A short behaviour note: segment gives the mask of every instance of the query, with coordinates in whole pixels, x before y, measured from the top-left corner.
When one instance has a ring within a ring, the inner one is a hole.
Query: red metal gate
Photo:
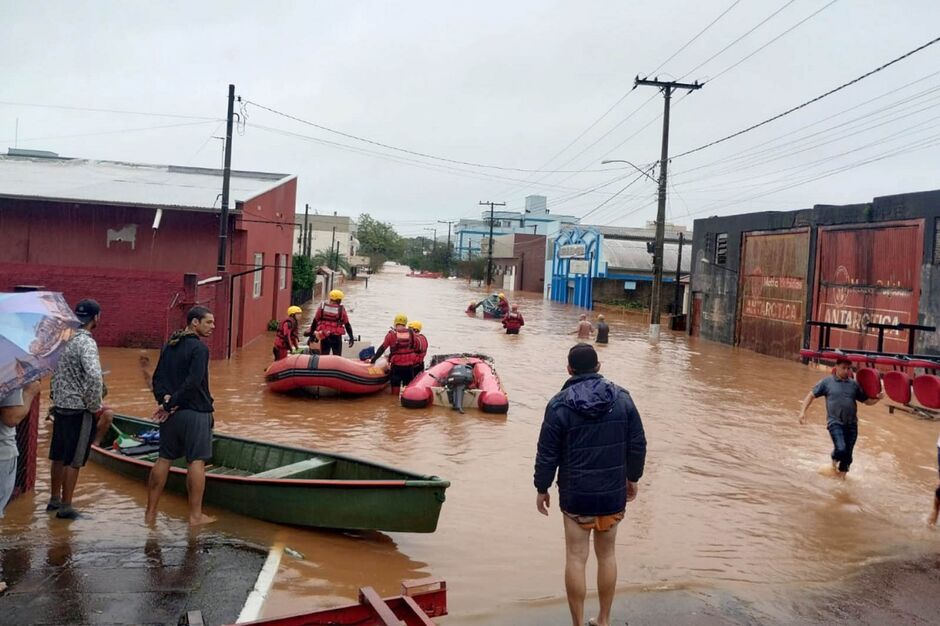
[[[744,233],[735,344],[739,346],[776,357],[798,359],[802,344],[805,315],[809,237],[808,229],[768,232]]]
[[[918,322],[920,279],[923,251],[923,219],[874,225],[857,225],[820,228],[818,232],[814,319],[848,325],[848,330],[832,330],[831,345],[842,348],[876,350],[877,332],[865,327],[868,322],[890,324]],[[890,352],[907,352],[906,332],[888,331],[885,335],[884,350]]]

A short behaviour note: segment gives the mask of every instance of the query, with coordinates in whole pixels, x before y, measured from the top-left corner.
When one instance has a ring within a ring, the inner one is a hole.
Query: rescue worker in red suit
[[[302,313],[302,309],[298,306],[294,305],[287,308],[287,318],[282,321],[279,326],[276,334],[273,351],[275,361],[286,358],[291,351],[299,348],[299,321],[298,316]]]
[[[319,340],[321,353],[325,355],[329,354],[342,355],[342,337],[345,331],[348,335],[348,344],[351,348],[354,343],[353,331],[345,308],[341,303],[344,296],[342,291],[335,289],[329,292],[329,302],[321,303],[315,314],[310,330],[307,334],[312,341]]]
[[[510,313],[510,305],[504,293],[498,293],[498,303],[497,305],[499,313],[499,317],[504,317]]]
[[[417,353],[420,360],[416,367],[416,373],[423,371],[425,368],[425,360],[429,345],[427,337],[422,334],[422,324],[420,321],[414,320],[409,322],[407,326],[414,331],[417,344]]]
[[[371,360],[373,364],[380,358],[387,348],[390,353],[389,358],[391,391],[395,393],[399,390],[400,386],[409,384],[418,372],[417,367],[420,358],[418,354],[418,343],[414,331],[407,326],[407,316],[403,314],[397,314],[394,319],[394,326],[386,335],[381,345]]]
[[[506,330],[506,334],[519,334],[519,330],[525,323],[522,314],[518,312],[518,305],[513,304],[511,308],[511,312],[503,318],[502,323],[503,326]]]

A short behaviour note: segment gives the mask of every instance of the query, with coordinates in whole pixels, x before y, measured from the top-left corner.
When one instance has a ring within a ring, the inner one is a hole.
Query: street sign
[[[567,258],[578,258],[583,259],[585,256],[586,249],[584,244],[567,244],[559,247],[558,258],[564,259]]]

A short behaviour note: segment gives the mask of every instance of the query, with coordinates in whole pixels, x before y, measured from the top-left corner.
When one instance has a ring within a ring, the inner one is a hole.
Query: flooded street
[[[824,373],[799,364],[666,332],[658,344],[648,342],[646,317],[610,312],[611,344],[599,347],[602,373],[630,391],[643,418],[649,444],[645,477],[618,536],[619,590],[668,589],[724,590],[752,601],[765,614],[786,621],[792,593],[814,587],[824,592],[870,564],[893,558],[916,558],[936,552],[940,536],[923,524],[936,482],[935,444],[939,425],[900,413],[889,415],[885,404],[860,407],[860,435],[852,471],[844,483],[826,474],[831,444],[825,428],[824,401],[814,403],[805,427],[796,423],[800,400]],[[271,616],[351,601],[359,586],[371,585],[384,595],[395,594],[400,580],[434,576],[448,581],[450,615],[444,624],[485,623],[487,614],[555,602],[564,618],[564,541],[555,492],[549,519],[537,514],[532,476],[536,442],[546,402],[566,381],[565,361],[579,310],[543,300],[535,294],[508,294],[525,315],[526,324],[519,336],[506,336],[498,323],[464,315],[466,304],[483,293],[461,281],[413,279],[396,268],[344,288],[352,325],[363,340],[378,343],[399,310],[423,322],[432,354],[475,350],[492,356],[510,399],[509,415],[487,415],[471,409],[464,415],[439,407],[409,411],[388,394],[359,398],[308,399],[267,393],[262,375],[271,358],[270,341],[259,339],[228,362],[216,361],[210,365],[211,390],[216,400],[216,429],[221,432],[362,457],[451,480],[437,532],[430,534],[348,534],[281,527],[209,508],[220,520],[202,533],[224,533],[264,546],[280,543],[303,555],[303,559],[285,555],[263,614]],[[68,525],[43,513],[48,493],[48,427],[41,427],[38,491],[12,503],[3,524],[4,540],[91,543],[101,535],[143,538],[151,533],[143,523],[145,487],[89,463],[81,475],[75,505],[94,517]],[[110,392],[108,402],[122,414],[149,416],[154,405],[138,365],[139,350],[103,349],[101,358]],[[170,494],[164,498],[158,532],[169,539],[185,535],[185,499]]]

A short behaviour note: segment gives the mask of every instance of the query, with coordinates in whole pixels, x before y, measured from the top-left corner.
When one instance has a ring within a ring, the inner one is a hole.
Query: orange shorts
[[[564,515],[576,522],[582,528],[586,530],[595,530],[605,532],[611,529],[625,517],[625,511],[609,515],[596,516],[578,515],[569,513],[563,511]]]

